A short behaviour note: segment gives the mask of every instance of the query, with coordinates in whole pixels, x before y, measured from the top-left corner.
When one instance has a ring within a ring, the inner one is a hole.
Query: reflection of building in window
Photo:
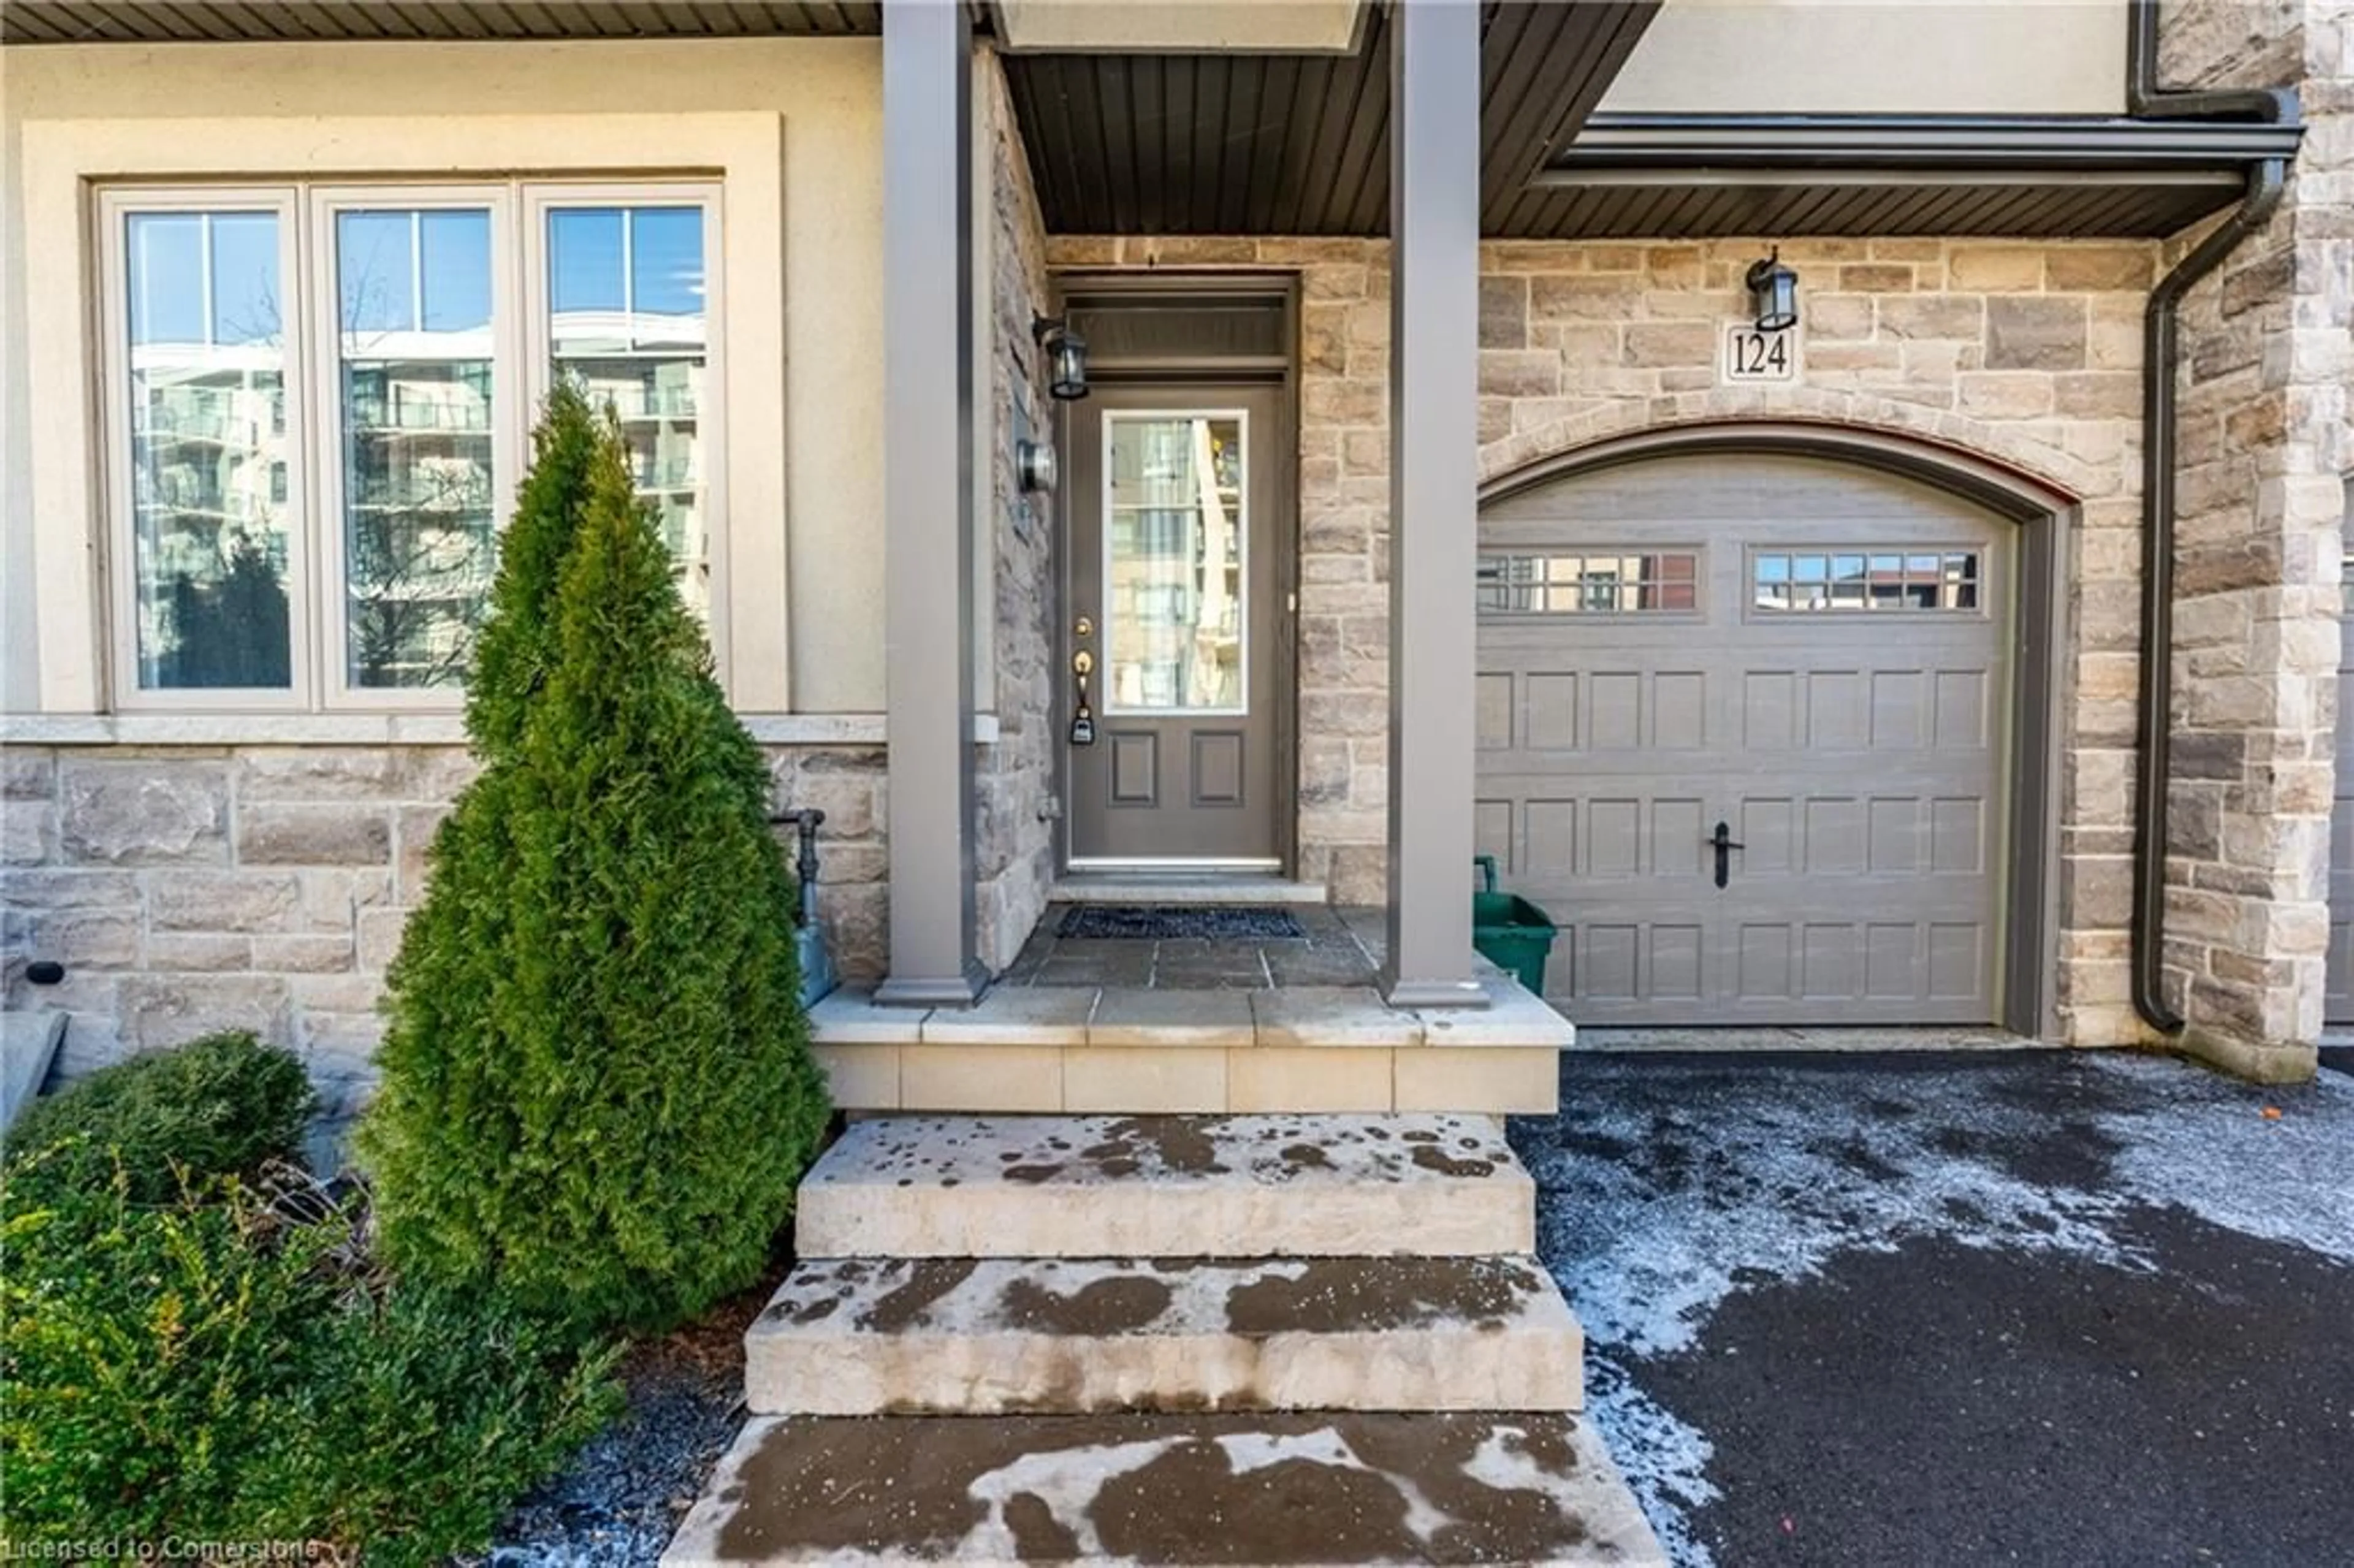
[[[1977,551],[1872,551],[1867,547],[1850,552],[1761,551],[1751,557],[1753,602],[1760,609],[1780,611],[1894,610],[1976,610],[1979,602],[1980,567]]]
[[[698,613],[708,613],[709,557],[700,414],[706,358],[705,282],[702,208],[689,206],[557,207],[546,214],[549,259],[550,339],[555,371],[575,377],[594,404],[611,406],[631,450],[639,495],[654,507],[688,602]]]
[[[1108,416],[1112,432],[1108,503],[1106,514],[1107,701],[1115,708],[1182,710],[1243,707],[1246,546],[1240,421],[1230,417]]]
[[[635,206],[573,207],[571,187],[453,187],[445,194],[387,204],[364,196],[315,204],[302,186],[227,196],[218,211],[186,206],[186,193],[101,196],[110,265],[123,285],[107,305],[128,384],[111,389],[110,494],[125,515],[124,569],[136,687],[292,688],[306,652],[290,636],[289,591],[313,581],[325,602],[312,608],[343,680],[300,683],[334,699],[336,686],[455,690],[493,580],[497,525],[508,504],[496,459],[525,420],[522,398],[550,374],[576,374],[614,408],[630,446],[638,488],[669,538],[691,606],[707,607],[710,450],[704,442],[707,323],[704,198],[652,187]],[[542,299],[550,365],[499,364],[503,344],[527,335],[493,328],[496,299]],[[282,311],[287,261],[301,259],[310,290],[332,304],[332,344],[309,342],[305,313]],[[493,248],[517,206],[545,221],[538,243]],[[289,404],[316,413],[290,422]]]
[[[122,230],[128,321],[130,567],[137,684],[142,688],[283,688],[291,683],[292,648],[288,633],[289,482],[284,348],[281,336],[279,222],[271,211],[163,211],[127,215]]]
[[[1489,554],[1479,559],[1477,577],[1478,606],[1484,612],[1505,614],[1602,613],[1693,610],[1698,605],[1697,555],[1691,552],[1638,553],[1609,552]]]
[[[345,210],[336,215],[336,276],[342,312],[340,325],[347,676],[362,688],[446,686],[461,679],[494,570],[495,509],[490,216],[486,208]]]

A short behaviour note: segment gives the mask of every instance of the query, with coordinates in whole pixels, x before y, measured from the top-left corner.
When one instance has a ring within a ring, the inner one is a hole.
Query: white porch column
[[[902,0],[884,7],[886,702],[888,767],[889,971],[876,1000],[906,1005],[962,1005],[977,996],[988,979],[975,955],[971,642],[972,291],[970,22],[966,5],[954,0]]]
[[[1478,0],[1399,0],[1392,36],[1390,230],[1392,238],[1390,736],[1388,949],[1384,989],[1394,1005],[1480,1005],[1486,998],[1471,978],[1471,863],[1473,834],[1479,233],[1481,68]]]

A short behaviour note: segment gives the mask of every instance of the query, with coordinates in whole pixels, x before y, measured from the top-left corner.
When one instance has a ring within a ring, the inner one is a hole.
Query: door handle
[[[1744,849],[1746,845],[1730,839],[1728,823],[1721,820],[1715,826],[1713,833],[1709,839],[1703,841],[1714,850],[1714,885],[1721,890],[1727,885],[1729,875],[1729,855],[1731,851]]]
[[[1095,723],[1089,701],[1089,678],[1094,667],[1094,656],[1090,651],[1081,647],[1073,652],[1071,662],[1076,685],[1076,699],[1070,728],[1070,743],[1075,746],[1090,746],[1095,741]],[[1087,624],[1083,618],[1081,624],[1083,630]]]

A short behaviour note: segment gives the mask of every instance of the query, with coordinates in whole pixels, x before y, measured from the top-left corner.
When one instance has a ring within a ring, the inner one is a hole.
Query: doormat
[[[1291,912],[1279,908],[1087,904],[1071,906],[1065,913],[1055,932],[1061,939],[1175,939],[1253,940],[1305,938],[1307,933]]]

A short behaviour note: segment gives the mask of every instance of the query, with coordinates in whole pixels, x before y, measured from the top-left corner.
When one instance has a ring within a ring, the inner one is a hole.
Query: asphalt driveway
[[[2161,1058],[2038,1053],[1565,1057],[1560,1117],[1515,1119],[1512,1138],[1540,1181],[1540,1246],[1587,1330],[1590,1408],[1673,1558],[1682,1564],[2070,1565],[2354,1563],[2354,1078],[2332,1070],[2304,1088],[2262,1090]]]

